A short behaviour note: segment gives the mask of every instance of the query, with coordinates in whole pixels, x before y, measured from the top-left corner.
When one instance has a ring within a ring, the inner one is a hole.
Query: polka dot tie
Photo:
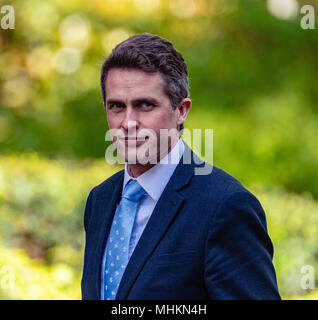
[[[129,244],[133,225],[138,207],[138,203],[142,197],[146,192],[140,185],[137,180],[130,180],[126,185],[120,202],[116,210],[113,220],[110,232],[108,244],[106,250],[106,258],[104,280],[105,278],[104,297],[105,300],[114,300],[123,274],[129,259],[128,256]]]

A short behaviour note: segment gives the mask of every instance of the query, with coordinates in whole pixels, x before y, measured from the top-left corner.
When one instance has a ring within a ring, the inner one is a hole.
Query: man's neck
[[[154,164],[147,164],[143,165],[139,164],[127,164],[129,174],[133,177],[136,178],[138,177],[150,169],[154,166],[156,165]]]

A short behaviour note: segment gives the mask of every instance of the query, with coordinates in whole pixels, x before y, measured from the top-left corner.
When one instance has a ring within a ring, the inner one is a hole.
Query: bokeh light
[[[69,16],[64,19],[60,25],[59,30],[62,41],[63,46],[70,47],[74,47],[80,50],[86,50],[89,45],[90,40],[90,36],[89,32],[90,26],[89,22],[85,16],[79,14],[75,14]]]
[[[130,32],[123,28],[117,28],[105,33],[102,37],[102,43],[103,47],[107,53],[111,52],[111,51],[117,44],[126,39],[131,35]]]
[[[51,4],[47,2],[38,2],[28,1],[22,4],[21,13],[23,13],[21,20],[17,19],[16,23],[18,28],[22,23],[23,27],[21,31],[22,31],[25,36],[30,39],[37,39],[43,37],[50,37],[55,31],[55,29],[58,24],[60,17],[58,10]]]
[[[153,13],[160,8],[160,0],[151,0],[153,1],[145,0],[134,0],[135,5],[139,12],[146,14]]]
[[[31,51],[27,57],[26,66],[27,64],[28,73],[29,73],[31,77],[38,78],[46,78],[51,72],[53,68],[52,63],[52,54],[50,50],[44,47],[39,47]]]
[[[286,20],[295,18],[298,14],[299,10],[299,6],[297,0],[267,0],[267,7],[270,13],[274,16],[280,19]]]
[[[196,4],[194,0],[170,0],[170,8],[172,12],[176,17],[183,18],[191,18],[196,12]]]
[[[65,47],[60,49],[56,52],[56,53],[53,59],[53,63],[57,71],[64,74],[70,74],[78,70],[81,65],[82,61],[82,57],[80,51],[74,48],[69,47]]]
[[[7,79],[4,82],[2,88],[2,96],[1,98],[3,103],[8,107],[13,108],[20,107],[26,104],[31,97],[33,92],[32,88],[32,84],[25,69],[19,67],[12,70],[12,75],[7,75]]]

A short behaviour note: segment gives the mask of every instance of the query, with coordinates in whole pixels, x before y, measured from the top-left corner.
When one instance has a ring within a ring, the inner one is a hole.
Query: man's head
[[[188,74],[187,67],[181,54],[174,47],[172,43],[167,40],[155,35],[144,33],[146,34],[134,35],[117,45],[102,65],[101,74],[101,81],[100,83],[104,106],[106,107],[106,96],[105,83],[108,73],[111,68],[137,68],[149,73],[159,72],[164,81],[164,91],[169,97],[172,109],[175,110],[180,102],[185,98],[189,97],[189,93]],[[179,130],[183,130],[183,124],[179,126]]]
[[[188,74],[186,65],[181,54],[177,52],[170,42],[157,36],[149,34],[139,34],[131,37],[116,46],[103,64],[101,72],[101,89],[108,122],[110,129],[121,129],[126,137],[128,136],[128,121],[135,121],[137,131],[144,128],[154,130],[158,136],[160,129],[175,129],[182,130],[184,122],[191,106],[188,87]]]

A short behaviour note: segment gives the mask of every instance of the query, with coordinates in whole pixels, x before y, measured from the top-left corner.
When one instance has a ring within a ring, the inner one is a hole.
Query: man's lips
[[[118,139],[127,146],[130,147],[134,146],[138,147],[144,143],[150,138],[148,137],[141,137],[143,138],[137,137],[139,138],[133,137],[123,137]]]
[[[145,141],[145,140],[149,138],[147,137],[140,137],[142,138],[138,137],[137,138],[135,137],[123,137],[125,138],[120,138],[121,140],[130,141]]]

